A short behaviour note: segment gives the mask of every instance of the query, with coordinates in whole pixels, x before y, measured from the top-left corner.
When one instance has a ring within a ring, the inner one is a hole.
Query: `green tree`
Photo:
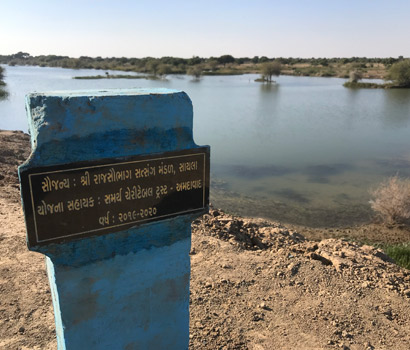
[[[393,64],[389,70],[387,78],[390,80],[392,80],[395,85],[402,87],[410,87],[410,59],[406,59],[400,61]]]
[[[219,63],[224,65],[224,66],[229,63],[233,63],[235,62],[235,58],[231,55],[223,55],[219,57],[217,60]]]
[[[21,52],[21,51],[15,54],[11,55],[14,58],[21,59],[25,59],[30,57],[30,54],[25,52]]]
[[[259,57],[258,56],[254,56],[251,61],[253,61],[251,62],[256,64],[259,63]]]
[[[165,77],[167,75],[172,73],[172,69],[170,65],[168,64],[160,64],[158,67],[157,72],[160,76]]]
[[[192,66],[188,69],[187,74],[193,76],[195,80],[199,80],[202,75],[203,71],[203,69],[201,65],[194,65],[196,66]]]
[[[281,71],[281,63],[277,61],[272,61],[274,62],[267,62],[261,65],[262,78],[263,80],[268,82],[272,82],[272,76],[279,76]]]
[[[148,60],[145,67],[147,71],[153,74],[153,75],[157,75],[158,71],[159,64],[160,64],[158,60],[154,59],[149,59],[151,60]]]
[[[197,56],[193,56],[192,58],[188,59],[188,65],[196,65],[201,63],[202,61],[202,59],[201,58]]]

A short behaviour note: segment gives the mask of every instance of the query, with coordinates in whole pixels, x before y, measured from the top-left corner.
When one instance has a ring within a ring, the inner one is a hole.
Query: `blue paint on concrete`
[[[121,232],[58,244],[52,244],[35,249],[47,256],[47,267],[54,305],[58,346],[59,350],[127,349],[187,349],[189,340],[189,291],[191,222],[196,216],[191,214],[132,228]],[[157,153],[198,147],[193,140],[192,132],[193,114],[191,101],[184,92],[164,89],[152,90],[118,90],[75,92],[60,92],[28,95],[26,102],[33,151],[28,161],[20,169],[108,158]]]
[[[189,334],[189,287],[190,263],[187,257],[190,250],[190,237],[170,245],[123,255],[117,255],[108,261],[98,261],[73,268],[58,266],[49,259],[47,263],[48,274],[55,277],[51,284],[54,306],[61,307],[61,313],[55,312],[59,345],[59,349],[86,349],[90,350],[111,349],[146,349],[187,349]],[[59,334],[64,334],[64,343],[60,339]],[[54,301],[54,295],[58,295],[59,302]]]
[[[26,106],[29,116],[29,128],[32,143],[33,157],[30,161],[30,166],[63,164],[78,161],[123,156],[134,155],[136,150],[148,154],[195,147],[192,135],[193,117],[192,104],[189,98],[184,92],[160,89],[156,90],[129,90],[96,92],[62,93],[45,93],[28,95],[26,99]],[[113,141],[116,147],[109,147]]]
[[[185,228],[190,227],[191,223],[198,215],[190,215],[185,215],[175,218],[146,224],[116,233],[100,236],[96,236],[89,239],[78,240],[67,242],[63,244],[53,244],[37,247],[36,250],[48,256],[56,263],[62,266],[67,266],[76,267],[88,263],[106,259],[110,259],[115,255],[119,254],[124,255],[131,252],[136,253],[143,250],[171,245],[176,242],[190,237],[191,231]]]

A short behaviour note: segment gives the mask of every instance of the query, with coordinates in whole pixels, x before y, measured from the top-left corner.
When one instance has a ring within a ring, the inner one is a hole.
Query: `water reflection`
[[[272,165],[262,166],[233,165],[229,167],[229,172],[234,176],[247,179],[252,180],[260,179],[264,177],[272,177],[283,176],[292,173],[293,171],[292,169],[285,167]]]
[[[354,166],[351,164],[335,164],[329,165],[323,164],[325,165],[315,165],[309,166],[305,169],[304,173],[308,176],[308,181],[310,182],[317,183],[326,184],[330,182],[329,177],[332,176],[339,175],[347,171],[350,171],[354,169]]]
[[[385,176],[393,176],[397,174],[397,175],[402,176],[410,176],[410,160],[405,159],[401,158],[393,158],[389,159],[377,159],[373,161],[374,163],[380,170]]]
[[[304,204],[307,204],[311,202],[311,200],[301,193],[294,190],[295,189],[288,188],[284,188],[282,189],[270,192],[278,196],[291,201]]]
[[[255,136],[257,139],[261,147],[272,147],[272,141],[275,137],[277,132],[274,126],[277,119],[280,114],[278,110],[280,105],[279,90],[279,85],[275,84],[259,83],[260,85],[257,97],[257,102],[255,106],[254,119],[255,120],[254,127]],[[269,129],[270,133],[266,133]]]
[[[339,193],[333,197],[333,201],[336,203],[341,204],[348,204],[352,199],[352,197],[345,193]]]
[[[387,126],[397,128],[406,127],[409,125],[410,117],[410,89],[389,89],[384,91],[383,98],[384,103],[383,114],[383,121]]]
[[[278,92],[279,88],[279,84],[277,83],[260,83],[260,92],[263,93],[267,93]]]

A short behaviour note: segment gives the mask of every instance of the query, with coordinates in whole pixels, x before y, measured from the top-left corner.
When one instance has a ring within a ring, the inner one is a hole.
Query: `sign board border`
[[[92,161],[87,161],[22,169],[20,173],[23,206],[26,214],[27,238],[29,247],[41,246],[53,243],[59,243],[77,240],[92,236],[98,236],[125,230],[134,227],[149,223],[163,220],[175,217],[181,215],[206,213],[209,205],[209,191],[210,151],[210,147],[197,147],[183,150],[123,157],[113,158],[108,158]],[[38,239],[38,234],[34,208],[34,196],[31,181],[32,176],[54,173],[63,172],[110,166],[111,165],[116,166],[129,163],[134,163],[182,157],[195,155],[204,155],[203,192],[203,207],[185,210],[181,212],[176,212],[164,215],[151,217],[128,222],[113,226],[105,227],[58,237],[42,240]]]

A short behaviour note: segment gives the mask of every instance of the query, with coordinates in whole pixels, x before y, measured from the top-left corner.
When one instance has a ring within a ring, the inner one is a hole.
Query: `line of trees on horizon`
[[[96,57],[82,56],[78,58],[56,55],[45,55],[33,56],[23,51],[10,55],[0,55],[0,64],[26,66],[55,67],[78,69],[97,69],[106,71],[106,76],[110,77],[108,70],[114,70],[141,73],[155,79],[162,78],[170,74],[187,74],[192,76],[195,80],[199,80],[202,75],[231,75],[251,73],[261,73],[261,78],[256,81],[273,82],[272,77],[281,74],[287,75],[349,78],[349,84],[357,84],[357,81],[363,78],[374,78],[391,80],[396,87],[409,87],[410,59],[400,56],[396,58],[391,57],[385,58],[352,57],[332,58],[289,58],[280,57],[270,58],[265,56],[245,57],[236,58],[228,54],[217,57],[202,58],[197,56],[190,58],[183,58],[167,56],[159,58],[150,57],[138,58],[116,57]]]
[[[204,74],[211,75],[219,70],[222,74],[227,67],[231,70],[238,66],[247,66],[253,70],[261,64],[269,62],[276,62],[282,65],[309,64],[313,66],[319,66],[326,67],[332,64],[355,64],[364,66],[370,64],[382,64],[386,66],[390,66],[395,63],[404,59],[403,56],[384,58],[351,57],[349,58],[307,58],[279,57],[271,58],[264,56],[244,57],[236,58],[231,55],[224,55],[217,57],[204,58],[196,56],[187,59],[185,58],[166,56],[159,58],[150,57],[138,58],[116,57],[108,57],[104,58],[100,56],[96,57],[82,56],[78,58],[73,58],[68,56],[54,55],[46,55],[32,56],[26,52],[20,52],[10,55],[0,55],[0,64],[15,65],[26,65],[46,67],[57,67],[77,69],[94,69],[111,70],[132,71],[137,72],[163,75],[170,74],[186,74],[191,67],[195,66],[199,66]]]

